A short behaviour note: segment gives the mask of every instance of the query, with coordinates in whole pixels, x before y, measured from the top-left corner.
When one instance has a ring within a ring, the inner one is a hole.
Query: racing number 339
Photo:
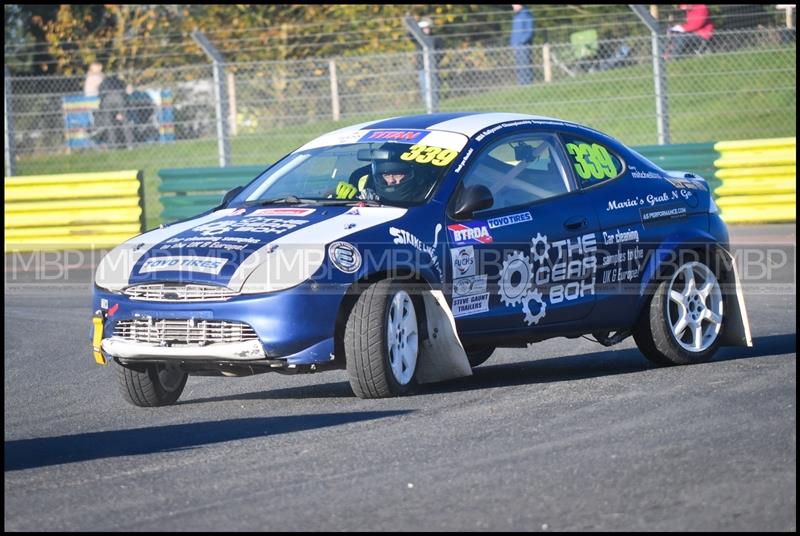
[[[615,177],[618,173],[612,157],[604,147],[596,143],[591,145],[584,143],[577,144],[569,142],[566,146],[568,151],[574,160],[574,167],[579,176],[585,180],[593,178],[598,179]]]
[[[400,159],[406,161],[414,161],[423,164],[430,163],[437,166],[444,166],[452,162],[458,153],[453,150],[429,146],[422,144],[415,144],[410,148],[408,152],[401,154]]]

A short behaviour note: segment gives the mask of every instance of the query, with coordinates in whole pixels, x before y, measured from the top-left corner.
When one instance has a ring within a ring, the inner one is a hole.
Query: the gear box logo
[[[577,299],[589,294],[593,295],[597,265],[596,254],[596,236],[591,233],[550,243],[547,236],[539,233],[531,239],[530,256],[521,251],[515,251],[507,255],[500,272],[498,294],[502,303],[511,308],[521,304],[524,320],[529,326],[538,324],[546,315],[547,303],[553,304]],[[541,289],[547,289],[547,301]],[[555,258],[551,264],[551,256]]]

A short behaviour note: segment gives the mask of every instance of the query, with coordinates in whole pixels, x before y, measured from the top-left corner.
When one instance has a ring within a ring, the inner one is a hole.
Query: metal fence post
[[[659,26],[657,21],[648,11],[644,5],[629,5],[639,18],[647,25],[651,32],[653,63],[654,85],[655,90],[658,145],[670,144],[668,100],[667,88],[666,69],[661,41],[659,34]]]
[[[542,48],[543,60],[543,67],[544,79],[545,83],[550,83],[552,80],[552,68],[551,57],[550,44],[545,42]]]
[[[16,154],[14,142],[14,132],[11,103],[12,95],[12,86],[9,68],[4,65],[4,110],[5,120],[4,124],[5,144],[5,176],[16,176]]]
[[[332,121],[339,121],[340,117],[340,105],[338,89],[338,82],[336,65],[335,60],[331,59],[329,62],[330,83],[331,93]]]
[[[438,100],[433,93],[438,90],[438,82],[436,88],[432,87],[436,76],[435,69],[433,39],[424,33],[415,20],[411,15],[404,17],[403,21],[406,26],[415,40],[419,43],[423,50],[423,75],[425,79],[425,97],[426,110],[428,114],[438,111]]]
[[[426,91],[425,93],[426,109],[427,113],[430,114],[435,112],[432,81],[433,77],[432,72],[432,64],[433,66],[431,47],[429,46],[423,46],[423,64],[424,74],[426,81],[425,87]]]
[[[194,40],[198,43],[206,54],[212,59],[215,94],[215,107],[217,128],[218,148],[220,167],[226,167],[231,164],[228,116],[226,81],[224,70],[224,59],[221,54],[201,31],[195,30],[191,35]]]
[[[238,133],[236,96],[236,84],[234,72],[229,72],[227,75],[227,85],[229,105],[229,123],[231,134],[236,137]]]

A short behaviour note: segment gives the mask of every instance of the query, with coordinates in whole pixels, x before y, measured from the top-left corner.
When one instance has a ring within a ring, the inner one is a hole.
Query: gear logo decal
[[[538,324],[539,320],[545,316],[546,308],[546,304],[543,300],[542,295],[538,290],[534,290],[533,292],[526,296],[526,298],[523,302],[523,307],[524,319],[528,326]],[[533,301],[538,302],[538,312],[533,315],[529,305]]]
[[[503,264],[500,278],[499,293],[502,302],[507,306],[513,306],[519,303],[523,302],[532,285],[533,269],[529,260],[522,252],[514,252],[507,257]]]
[[[593,233],[561,240],[550,243],[547,236],[538,233],[531,239],[530,258],[526,252],[514,251],[507,255],[503,263],[499,278],[498,293],[501,302],[508,307],[522,306],[523,319],[529,326],[537,324],[545,317],[548,303],[552,305],[581,298],[587,295],[594,295],[594,289],[597,266],[597,239]],[[555,260],[551,262],[550,251],[554,250]],[[543,293],[547,292],[547,301]]]
[[[543,262],[548,260],[548,252],[550,248],[547,239],[547,235],[542,236],[539,232],[532,240],[531,251],[535,262]],[[543,244],[543,249],[541,253],[539,253],[539,246]]]

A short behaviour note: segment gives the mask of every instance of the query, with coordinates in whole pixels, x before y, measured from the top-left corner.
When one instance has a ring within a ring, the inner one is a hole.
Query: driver
[[[400,202],[410,202],[415,198],[418,192],[418,186],[414,178],[414,169],[411,164],[399,161],[373,161],[371,168],[373,180],[371,181],[368,173],[358,179],[358,187],[346,182],[340,182],[336,190],[335,197],[342,199],[351,199],[355,197],[366,200],[382,200]]]
[[[414,178],[414,169],[412,165],[408,163],[400,161],[378,161],[373,163],[375,189],[380,198],[384,200],[406,202],[412,201],[418,192],[418,186]]]

